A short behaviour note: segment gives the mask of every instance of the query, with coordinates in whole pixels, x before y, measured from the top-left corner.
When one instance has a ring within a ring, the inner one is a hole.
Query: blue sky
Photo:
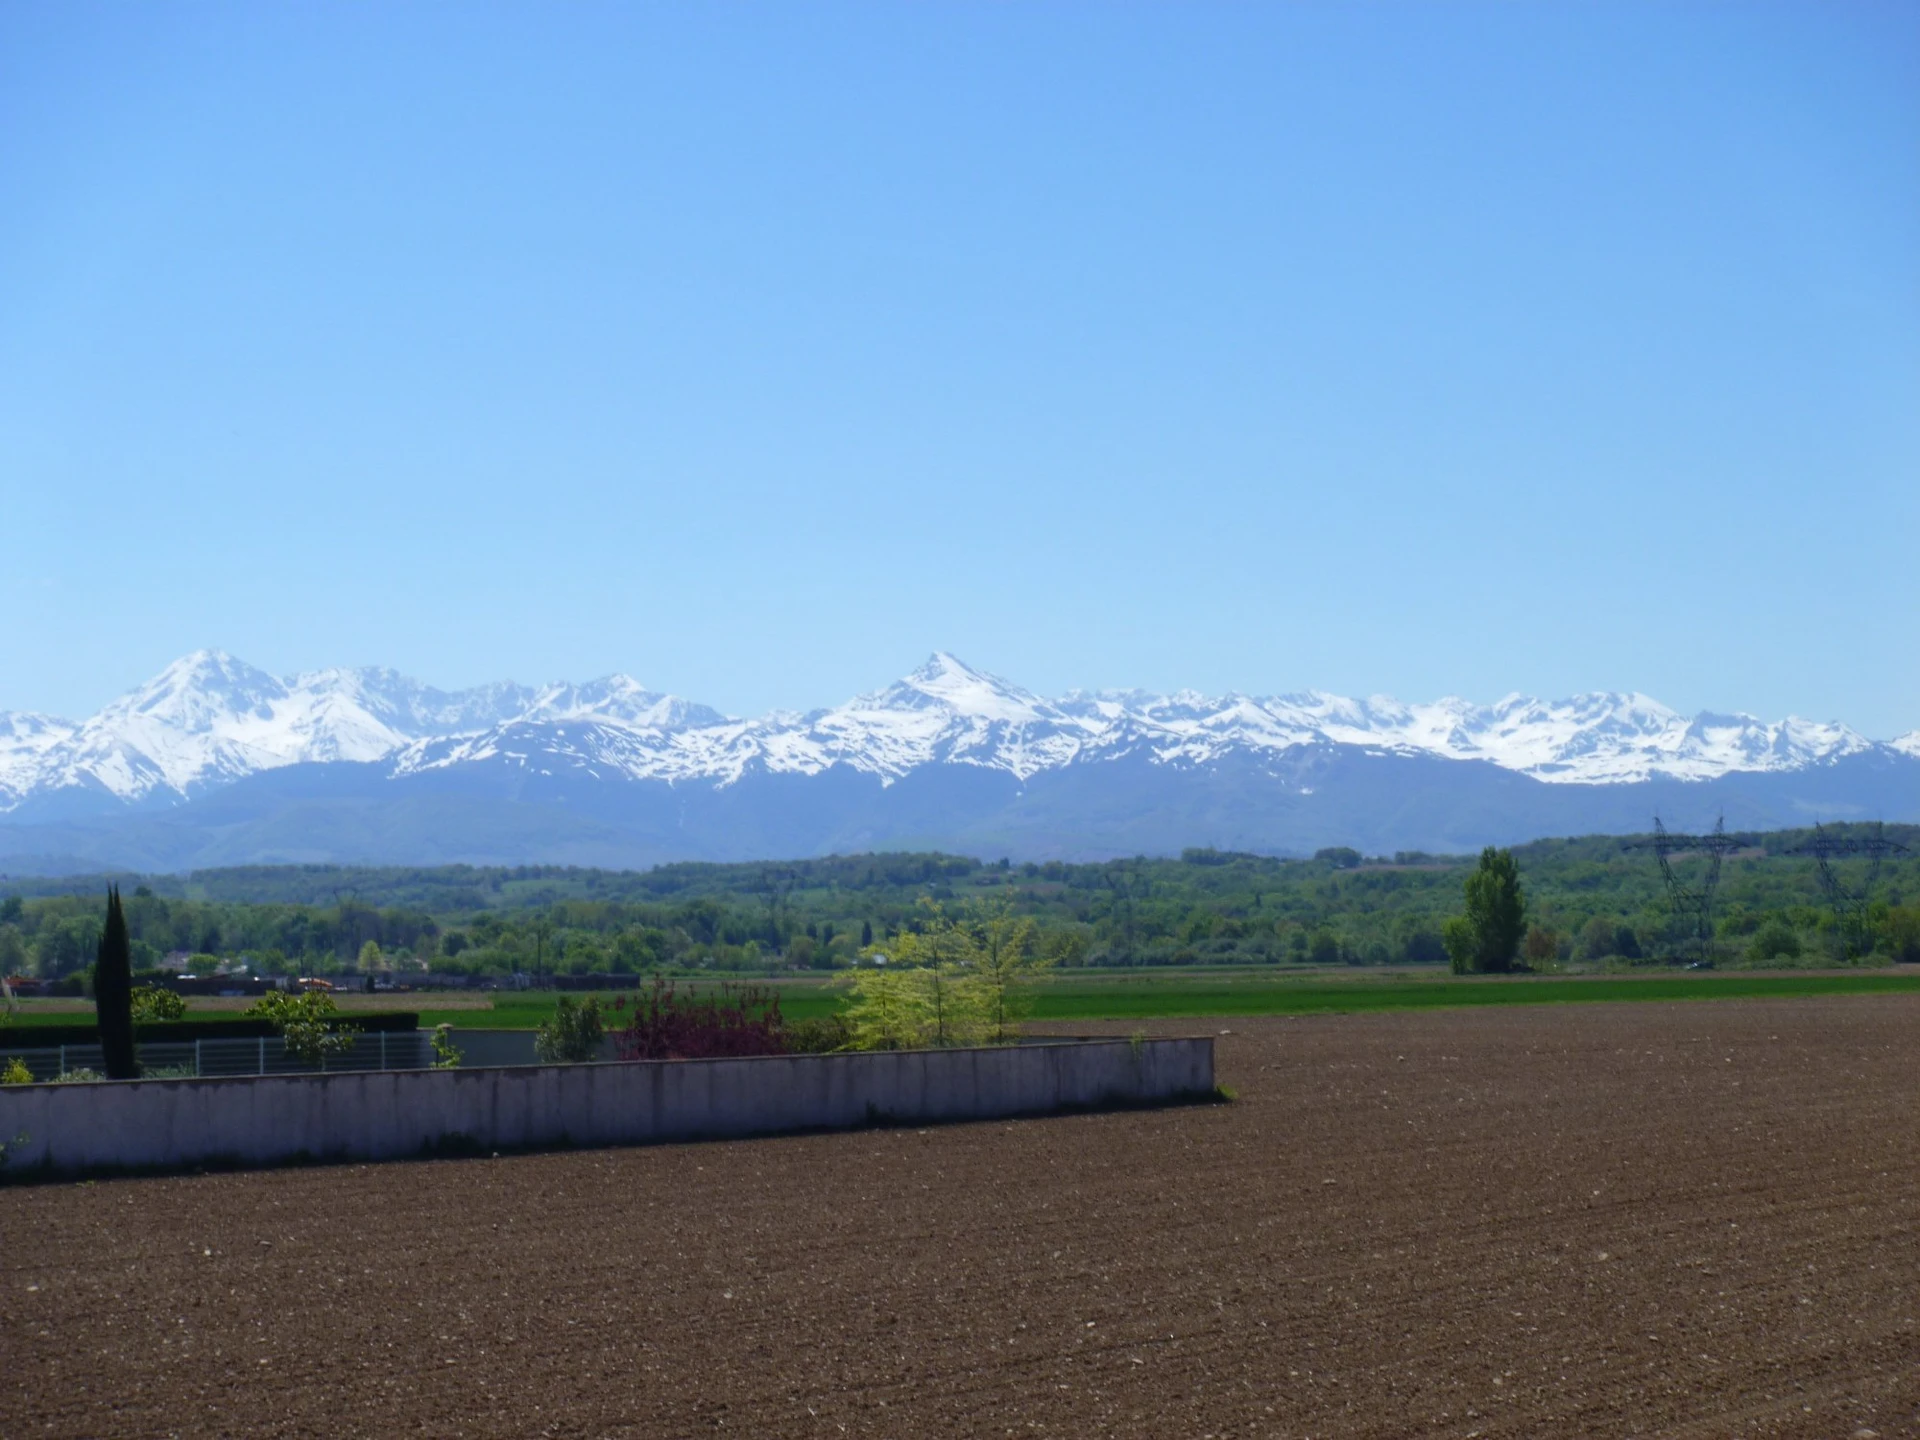
[[[944,648],[1042,691],[1108,686],[1473,696],[1638,688],[1679,706],[1838,718],[1885,737],[1920,725],[1920,8],[1910,4],[533,6],[99,5],[13,0],[0,19],[0,707],[84,714],[192,647],[218,645],[274,670],[385,662],[441,685],[624,672],[739,713],[838,702]]]

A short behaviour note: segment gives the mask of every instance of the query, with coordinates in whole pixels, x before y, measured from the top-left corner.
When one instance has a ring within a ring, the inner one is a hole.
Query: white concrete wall
[[[1199,1097],[1214,1089],[1211,1039],[1079,1041],[987,1049],[269,1077],[0,1087],[0,1142],[8,1143],[7,1175],[220,1164],[268,1164],[295,1159],[386,1159],[446,1150],[614,1145],[853,1127],[878,1118],[904,1123],[978,1119]]]
[[[463,1064],[468,1067],[528,1066],[539,1064],[535,1046],[537,1032],[532,1030],[475,1030],[452,1031],[453,1044],[463,1053]],[[605,1048],[602,1058],[611,1060],[615,1057],[610,1048]]]

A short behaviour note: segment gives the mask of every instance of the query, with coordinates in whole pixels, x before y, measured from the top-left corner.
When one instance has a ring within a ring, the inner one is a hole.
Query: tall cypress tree
[[[130,939],[117,886],[109,889],[107,914],[97,954],[94,981],[98,1027],[105,1071],[108,1079],[132,1079],[138,1076],[131,1007],[132,984]]]

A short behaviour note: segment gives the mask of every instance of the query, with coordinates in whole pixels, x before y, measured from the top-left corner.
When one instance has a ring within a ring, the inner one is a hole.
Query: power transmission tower
[[[1907,848],[1885,837],[1882,822],[1854,834],[1828,830],[1816,822],[1811,839],[1790,853],[1814,857],[1822,889],[1834,914],[1836,938],[1842,960],[1853,961],[1871,951],[1869,904],[1885,858],[1889,853],[1904,853]],[[1864,857],[1866,864],[1855,885],[1847,884],[1834,862],[1852,857]]]
[[[1739,838],[1727,835],[1722,816],[1712,831],[1701,836],[1668,832],[1656,814],[1652,838],[1629,843],[1628,849],[1654,849],[1673,917],[1673,929],[1682,959],[1692,955],[1695,964],[1712,965],[1714,956],[1713,906],[1725,855],[1740,847]],[[1701,854],[1705,862],[1699,874],[1691,879],[1682,875],[1673,861],[1683,854]]]
[[[789,867],[765,867],[761,873],[759,890],[768,913],[768,938],[776,953],[785,943],[784,924],[790,896],[799,879],[798,871]]]
[[[1105,880],[1114,897],[1114,913],[1121,927],[1125,949],[1124,964],[1130,966],[1136,963],[1135,944],[1135,900],[1144,897],[1149,887],[1148,879],[1130,862],[1116,861],[1107,866]]]

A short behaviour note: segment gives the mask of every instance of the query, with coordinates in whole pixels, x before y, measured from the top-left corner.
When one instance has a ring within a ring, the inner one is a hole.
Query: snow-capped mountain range
[[[932,765],[1000,771],[1018,781],[1092,762],[1130,757],[1175,768],[1207,767],[1227,757],[1276,756],[1305,747],[1357,747],[1369,753],[1485,762],[1547,783],[1604,785],[1798,771],[1873,752],[1920,758],[1920,730],[1883,744],[1836,723],[1703,713],[1688,718],[1640,694],[1595,693],[1552,702],[1514,695],[1487,706],[1452,698],[1410,705],[1384,697],[1356,700],[1315,691],[1268,697],[1105,691],[1045,699],[939,652],[901,681],[830,709],[741,719],[646,688],[626,676],[536,688],[505,682],[457,692],[440,691],[386,669],[327,669],[279,679],[215,649],[186,656],[90,718],[77,723],[35,713],[0,713],[0,814],[52,796],[147,807],[181,804],[256,774],[299,764],[362,761],[397,779],[479,764],[724,788],[751,774],[816,776],[840,766],[889,784]]]

